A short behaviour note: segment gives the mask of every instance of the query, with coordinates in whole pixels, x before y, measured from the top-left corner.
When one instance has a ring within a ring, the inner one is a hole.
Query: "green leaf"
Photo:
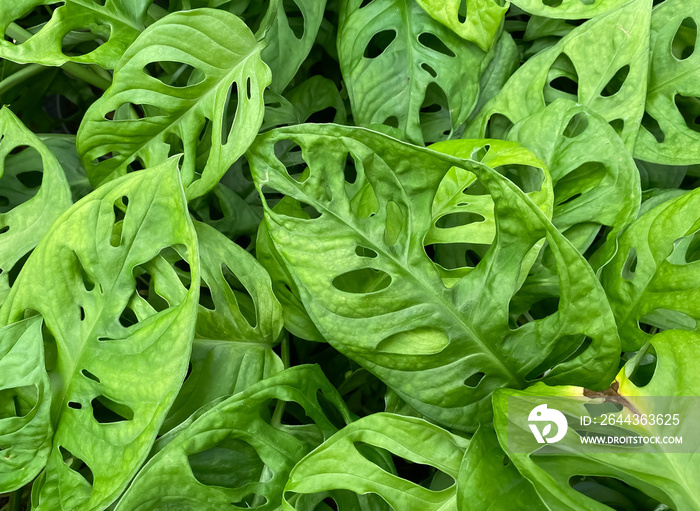
[[[466,120],[476,103],[479,91],[478,77],[488,62],[487,54],[472,43],[466,42],[450,30],[430,17],[416,2],[405,0],[375,0],[360,8],[361,0],[342,0],[338,36],[338,50],[340,65],[352,106],[355,122],[360,125],[385,124],[399,129],[406,139],[422,145],[425,138],[421,125],[421,109],[438,107],[447,113],[447,122],[442,129],[448,134]]]
[[[592,18],[625,4],[628,0],[547,0],[546,2],[541,0],[511,0],[513,4],[530,14],[544,17],[552,19],[570,19],[575,20]]]
[[[46,469],[33,488],[33,504],[36,509],[103,509],[122,492],[145,458],[183,380],[190,352],[199,290],[198,251],[195,232],[190,221],[174,158],[158,167],[123,178],[103,186],[73,206],[60,217],[31,255],[0,312],[0,321],[6,325],[36,312],[44,318],[46,329],[55,340],[57,360],[51,371],[53,398],[51,415],[56,433]]]
[[[700,127],[697,123],[700,91],[698,65],[700,61],[700,52],[696,51],[697,22],[700,18],[700,9],[698,5],[680,0],[669,0],[655,8],[651,20],[651,60],[646,102],[645,112],[634,149],[635,157],[652,162],[676,165],[697,163],[700,157],[697,147],[700,140]]]
[[[432,419],[461,430],[476,430],[476,419],[490,416],[489,396],[496,387],[519,386],[549,368],[548,381],[574,381],[598,387],[611,380],[615,372],[619,342],[611,314],[600,285],[583,258],[550,223],[544,213],[510,181],[483,164],[412,146],[369,130],[328,125],[278,129],[259,136],[248,154],[254,179],[263,196],[268,191],[279,192],[296,201],[304,215],[272,210],[266,199],[264,224],[313,322],[333,346],[380,378],[413,408]],[[497,237],[479,265],[448,290],[422,245],[431,225],[431,208],[440,182],[453,165],[474,173],[494,201]],[[508,324],[508,307],[519,280],[522,263],[545,235],[555,249],[560,279],[565,282],[558,313],[517,328]],[[282,140],[297,144],[309,169],[300,175],[290,176],[273,151]],[[576,353],[583,340],[585,334],[592,340],[590,346]],[[354,176],[344,174],[353,161]]]
[[[97,64],[106,69],[113,69],[127,48],[143,29],[147,10],[153,0],[128,0],[110,1],[82,0],[14,0],[0,10],[0,25],[3,35],[14,35],[8,25],[25,17],[38,7],[59,4],[54,10],[48,22],[32,27],[24,27],[34,34],[29,40],[19,44],[0,38],[0,57],[20,63],[36,63],[49,66],[59,66],[67,62]]]
[[[451,29],[461,37],[477,44],[484,50],[488,50],[491,46],[505,13],[508,9],[509,3],[507,0],[503,6],[496,0],[466,0],[465,9],[461,8],[463,0],[450,0],[446,1],[430,0],[418,0],[419,5],[434,19]]]
[[[227,396],[240,392],[255,383],[282,370],[282,361],[272,350],[282,330],[282,309],[272,292],[270,277],[252,255],[208,225],[196,222],[195,227],[199,244],[200,264],[202,275],[200,298],[190,372],[171,410],[164,426],[165,431],[175,427],[202,406],[222,396]]]
[[[628,148],[633,147],[643,112],[648,70],[648,49],[651,2],[647,0],[633,0],[615,9],[604,13],[576,28],[552,47],[540,52],[531,58],[514,73],[501,91],[472,122],[465,133],[465,138],[495,137],[504,139],[509,128],[560,97],[568,98],[587,107],[614,125]]]
[[[213,188],[231,164],[242,155],[257,133],[263,118],[263,91],[270,82],[270,71],[259,56],[263,45],[256,41],[250,29],[237,17],[227,12],[208,8],[169,14],[145,30],[129,48],[115,69],[113,85],[87,110],[78,134],[77,147],[92,183],[96,185],[127,173],[130,165],[140,162],[147,168],[162,162],[171,154],[184,152],[182,172],[188,198],[198,197]],[[168,67],[173,64],[188,78],[183,85],[166,83],[144,71],[145,66]]]
[[[514,509],[525,509],[536,511],[547,509],[535,491],[531,483],[521,475],[500,447],[495,433],[491,428],[481,425],[471,439],[460,468],[457,483],[457,509],[468,509],[474,511],[506,511]]]
[[[49,380],[44,367],[44,349],[40,317],[35,317],[0,328],[0,493],[10,492],[20,488],[32,480],[43,469],[51,449],[51,442],[53,431],[50,419],[51,395]]]
[[[298,463],[294,468],[284,489],[285,499],[283,510],[308,509],[293,505],[294,500],[307,495],[336,490],[348,490],[357,494],[377,494],[393,509],[456,510],[456,487],[454,483],[458,476],[461,460],[469,441],[421,419],[385,413],[376,413],[361,419],[345,427]],[[387,451],[412,463],[433,467],[447,476],[448,483],[444,489],[433,490],[398,475],[395,468],[383,453]]]
[[[583,253],[591,246],[597,234],[606,227],[610,227],[607,237],[612,240],[636,217],[641,198],[639,175],[633,159],[612,127],[601,117],[584,106],[564,99],[558,99],[549,106],[517,124],[509,134],[509,138],[517,141],[532,151],[545,162],[551,174],[554,187],[554,210],[552,222]],[[602,258],[604,263],[609,256]]]
[[[293,467],[298,461],[337,430],[327,415],[330,411],[341,416],[341,421],[348,422],[352,420],[338,393],[327,381],[318,367],[305,365],[290,368],[255,385],[215,405],[182,430],[161,450],[143,468],[117,507],[118,511],[142,509],[170,509],[173,502],[194,509],[248,508],[253,507],[262,511],[280,509],[282,490]],[[283,416],[271,415],[270,405],[276,402],[295,407],[306,421],[301,425],[289,425]]]
[[[4,301],[27,256],[34,248],[60,214],[68,208],[71,203],[69,187],[60,164],[42,141],[26,128],[8,108],[4,107],[0,111],[0,138],[3,142],[0,146],[0,307]]]
[[[619,239],[617,253],[600,276],[618,325],[624,351],[631,351],[641,348],[652,336],[653,331],[680,328],[686,330],[700,331],[700,298],[697,291],[700,284],[700,190],[696,189],[657,205],[629,226]]]
[[[322,22],[327,0],[277,0],[277,12],[271,27],[264,38],[268,43],[262,53],[262,58],[270,67],[272,71],[272,81],[270,87],[273,92],[280,93],[284,90],[294,77],[302,63],[308,55],[315,40]]]
[[[700,468],[700,457],[697,453],[665,452],[662,444],[649,444],[644,446],[644,451],[621,452],[619,445],[606,452],[599,446],[593,451],[583,452],[579,435],[570,426],[565,437],[555,444],[549,444],[545,452],[509,453],[510,457],[520,472],[531,481],[549,509],[561,509],[606,511],[612,507],[610,491],[600,492],[599,502],[585,496],[586,484],[574,484],[582,476],[604,482],[611,478],[637,489],[637,497],[651,502],[647,508],[612,493],[614,498],[627,502],[625,507],[616,506],[617,509],[668,509],[697,509],[700,505],[697,473]],[[655,371],[649,383],[638,387],[628,378],[637,363],[636,359],[631,360],[619,374],[616,402],[624,406],[619,415],[623,422],[615,422],[619,434],[659,436],[668,434],[669,427],[625,425],[625,418],[645,409],[643,402],[634,398],[653,396],[697,396],[700,391],[697,364],[700,357],[700,336],[695,332],[668,331],[654,337],[651,342],[658,357]],[[538,384],[525,391],[502,390],[494,394],[495,425],[501,444],[505,446],[508,427],[524,429],[521,434],[531,436],[527,423],[528,410],[523,413],[508,409],[508,396],[582,396],[584,389],[573,387],[548,387]],[[590,414],[584,404],[587,400],[557,400],[558,409],[573,418]],[[672,398],[664,398],[668,409],[656,408],[653,413],[679,413],[682,418],[689,419],[693,412],[680,406]],[[690,438],[697,435],[696,425],[686,421],[681,430],[676,429],[675,433]]]

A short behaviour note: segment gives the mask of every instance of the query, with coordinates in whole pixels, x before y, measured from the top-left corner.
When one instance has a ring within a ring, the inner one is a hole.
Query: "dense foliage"
[[[0,273],[0,510],[335,510],[700,510],[700,454],[638,453],[506,453],[508,395],[582,396],[595,392],[628,396],[700,396],[700,50],[696,52],[699,0],[141,0],[1,0],[0,10]]]

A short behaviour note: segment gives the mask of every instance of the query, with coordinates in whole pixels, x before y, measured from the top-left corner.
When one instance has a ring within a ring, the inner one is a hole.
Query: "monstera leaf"
[[[422,144],[425,138],[421,125],[421,110],[436,109],[447,113],[447,122],[442,128],[448,134],[466,120],[477,100],[479,88],[478,76],[488,62],[485,52],[473,44],[466,42],[447,28],[430,17],[416,2],[405,0],[374,0],[366,4],[360,0],[342,0],[338,38],[338,54],[344,80],[347,87],[355,120],[359,125],[384,124],[398,128],[408,141]]]
[[[103,509],[121,493],[144,460],[185,376],[193,334],[199,289],[198,248],[174,158],[159,166],[106,184],[76,204],[60,217],[31,255],[0,312],[0,321],[6,325],[38,313],[45,320],[46,342],[57,350],[56,362],[50,373],[53,394],[51,417],[56,431],[46,469],[33,487],[33,506],[37,509]]]
[[[270,5],[277,4],[277,9],[272,25],[265,35],[265,40],[270,43],[262,50],[262,57],[272,70],[272,77],[271,90],[280,94],[290,82],[309,53],[318,33],[323,17],[326,5],[326,0],[277,0]]]
[[[303,304],[320,332],[334,347],[375,374],[417,411],[452,428],[474,430],[478,418],[490,415],[489,395],[500,386],[522,386],[547,370],[547,381],[574,381],[598,387],[614,377],[619,341],[601,286],[580,254],[550,223],[544,213],[509,180],[483,164],[415,147],[369,130],[328,125],[281,128],[260,136],[248,153],[253,176],[265,202],[265,226],[279,256],[297,287]],[[473,172],[495,204],[496,238],[479,265],[448,290],[422,245],[431,225],[431,208],[440,182],[453,165]],[[521,266],[545,235],[555,252],[563,291],[557,313],[516,328],[509,324],[508,307],[519,281]],[[275,146],[296,143],[309,169],[290,175],[275,155]],[[297,211],[271,209],[265,192],[281,193],[296,204]]]
[[[679,329],[700,331],[700,297],[697,291],[700,285],[700,192],[697,189],[657,205],[629,226],[619,239],[617,253],[608,266],[601,272],[601,279],[617,321],[624,349],[630,351],[637,350],[649,340],[655,331],[667,329]]]
[[[35,317],[0,328],[0,493],[9,492],[20,488],[32,480],[43,469],[51,449],[51,442],[53,431],[50,419],[51,391],[48,377],[44,368],[44,350],[40,318]]]
[[[231,164],[245,151],[260,127],[264,115],[263,91],[270,82],[270,70],[259,57],[263,45],[256,41],[250,29],[236,16],[224,11],[209,9],[198,9],[169,14],[145,30],[129,48],[115,69],[113,84],[86,113],[78,133],[77,147],[92,183],[96,185],[126,173],[138,163],[147,168],[163,161],[170,155],[184,152],[182,174],[189,198],[200,196],[213,188]],[[148,74],[148,66],[175,67],[165,82]]]
[[[549,509],[563,509],[595,511],[609,510],[611,506],[617,509],[698,509],[700,488],[696,474],[700,467],[700,456],[696,451],[669,452],[665,444],[645,444],[643,448],[628,447],[627,452],[619,446],[598,446],[594,449],[583,451],[579,435],[575,430],[579,423],[578,417],[591,415],[588,400],[558,399],[557,405],[561,412],[571,417],[567,431],[562,440],[538,451],[508,454],[519,471],[532,482]],[[620,420],[615,420],[617,436],[665,436],[672,427],[661,425],[635,426],[632,420],[625,422],[625,418],[647,413],[679,414],[681,436],[690,443],[697,437],[696,422],[698,418],[696,405],[673,408],[673,403],[681,403],[668,396],[699,396],[700,390],[697,367],[700,354],[700,336],[694,332],[668,331],[654,337],[651,342],[657,356],[655,372],[649,381],[638,385],[633,382],[635,369],[644,355],[644,350],[628,363],[618,376],[619,387],[605,394],[614,394],[615,413]],[[538,384],[525,391],[501,390],[494,395],[495,425],[501,444],[506,446],[510,419],[511,435],[516,429],[523,429],[522,435],[531,435],[527,422],[528,413],[520,414],[508,407],[508,396],[584,396],[584,389],[576,387],[550,387]],[[624,493],[631,486],[646,494],[646,502],[631,501]],[[649,396],[662,396],[668,407],[649,409],[645,408]],[[598,498],[599,502],[587,497],[586,492]],[[693,397],[679,399],[698,399]]]
[[[673,165],[692,164],[697,163],[700,153],[697,147],[700,140],[700,126],[698,119],[700,100],[699,72],[700,52],[696,51],[697,37],[697,24],[700,20],[700,5],[680,0],[671,0],[663,3],[654,10],[651,21],[651,67],[653,71],[649,76],[645,113],[634,150],[635,157],[648,161]]]
[[[573,19],[575,20],[592,18],[629,2],[629,0],[599,0],[595,1],[567,0],[548,0],[545,2],[541,0],[511,0],[514,5],[532,15],[546,17],[552,19]]]
[[[318,367],[306,365],[288,369],[251,387],[245,391],[216,404],[175,435],[144,467],[118,505],[117,511],[170,508],[173,502],[197,509],[247,509],[252,507],[264,511],[280,509],[283,488],[294,465],[305,455],[335,432],[337,428],[326,414],[331,413],[340,417],[341,424],[352,420],[341,398]],[[310,422],[302,424],[288,424],[284,415],[272,414],[270,405],[275,403],[296,406],[300,415]]]
[[[0,110],[0,138],[2,142],[0,146],[0,307],[7,296],[28,254],[37,244],[59,215],[71,205],[70,190],[63,171],[58,161],[45,145],[19,121],[9,109],[5,107]]]
[[[0,12],[0,30],[5,37],[13,32],[7,27],[14,21],[34,34],[30,39],[20,44],[13,43],[6,38],[0,38],[0,57],[20,63],[36,63],[52,66],[57,66],[70,62],[97,64],[107,69],[113,69],[127,48],[136,38],[143,29],[147,10],[153,0],[109,0],[105,1],[87,0],[14,0],[5,4]],[[24,26],[22,19],[31,14],[35,8],[60,4],[56,7],[47,23],[34,27]]]
[[[451,29],[463,38],[469,41],[473,41],[485,50],[489,49],[498,30],[504,15],[508,8],[508,1],[503,6],[496,0],[466,0],[466,12],[461,12],[462,0],[441,1],[433,0],[418,0],[418,2],[426,11],[433,18]],[[460,19],[462,15],[464,19]]]
[[[316,509],[314,495],[343,490],[362,495],[358,509],[386,510],[399,509],[457,510],[455,481],[459,472],[461,460],[468,441],[422,419],[385,413],[378,413],[363,418],[347,426],[333,436],[295,466],[285,487],[284,510],[299,510]],[[428,488],[398,475],[387,453],[406,459],[411,463],[423,465],[437,469]],[[330,493],[329,497],[334,500],[335,495]],[[342,503],[343,493],[338,500]]]
[[[170,412],[164,427],[169,429],[181,423],[199,408],[218,398],[238,393],[255,383],[282,370],[282,361],[272,350],[279,337],[283,323],[281,306],[274,296],[269,276],[252,255],[210,226],[196,221],[195,226],[198,238],[202,279],[195,338],[188,376]]]
[[[592,244],[597,234],[610,226],[608,237],[612,239],[635,218],[640,205],[641,195],[639,174],[632,158],[612,127],[601,117],[585,107],[565,99],[558,99],[549,106],[519,123],[514,127],[508,136],[531,150],[544,161],[551,174],[554,187],[554,210],[552,223],[567,236],[582,253]]]
[[[651,8],[651,0],[632,0],[618,8],[596,17],[573,30],[554,46],[532,57],[514,73],[499,94],[485,106],[481,113],[473,120],[465,133],[465,138],[478,137],[505,137],[510,126],[523,120],[558,98],[569,98],[589,108],[614,126],[629,149],[633,147],[643,112],[648,66],[649,23]]]
[[[536,511],[547,509],[539,498],[530,482],[521,475],[500,447],[494,430],[487,426],[482,425],[472,437],[462,462],[457,481],[457,510],[467,509],[475,511],[493,511],[511,509],[526,509]]]

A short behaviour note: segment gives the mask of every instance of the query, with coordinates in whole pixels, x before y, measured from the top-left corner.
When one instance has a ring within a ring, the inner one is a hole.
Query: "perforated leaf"
[[[504,15],[508,8],[509,2],[502,5],[496,0],[467,0],[464,9],[462,0],[450,0],[446,1],[430,0],[418,0],[419,4],[435,19],[451,29],[463,38],[476,43],[484,50],[489,49],[499,28]]]
[[[40,510],[59,509],[101,510],[119,495],[145,458],[184,378],[193,335],[199,288],[198,252],[194,230],[190,221],[175,159],[161,165],[106,184],[73,206],[61,216],[34,251],[0,313],[0,320],[5,325],[37,313],[43,317],[50,342],[55,339],[56,365],[51,372],[53,396],[51,417],[56,431],[46,469],[34,486],[33,507]]]
[[[41,319],[35,317],[0,328],[0,493],[13,491],[30,482],[43,469],[50,451],[53,431],[50,419],[51,391],[48,377],[44,368],[44,351]]]
[[[4,107],[0,111],[0,307],[4,301],[24,262],[25,257],[37,244],[59,215],[71,205],[70,190],[63,170],[55,157],[40,140],[22,124],[8,108]]]
[[[554,45],[531,58],[514,73],[501,91],[469,125],[464,137],[505,137],[509,128],[560,97],[571,99],[589,108],[615,127],[628,149],[633,147],[643,113],[648,69],[649,24],[651,9],[651,0],[634,0],[593,19],[576,28]]]
[[[564,438],[555,444],[548,444],[545,452],[513,453],[510,457],[520,472],[531,481],[549,509],[569,509],[579,511],[608,511],[607,503],[630,509],[695,509],[700,505],[697,472],[700,467],[700,454],[684,452],[668,452],[668,445],[652,443],[640,447],[628,446],[626,451],[617,446],[610,446],[608,451],[601,445],[592,451],[582,452],[581,441],[574,428],[578,423],[577,417],[591,415],[585,404],[587,400],[557,400],[558,409],[570,418],[570,425]],[[668,397],[656,400],[657,405],[663,404],[664,408],[654,407],[653,413],[670,414],[679,413],[680,428],[653,425],[635,426],[631,417],[653,412],[645,407],[649,402],[645,396],[697,396],[700,391],[697,366],[700,349],[700,336],[695,332],[669,331],[654,337],[651,342],[658,357],[654,374],[646,385],[637,385],[630,380],[636,366],[646,352],[641,352],[624,367],[618,376],[619,387],[608,392],[621,410],[615,413],[615,435],[666,437],[672,429],[678,436],[689,438],[696,434],[693,417],[696,410]],[[539,384],[523,392],[506,390],[494,394],[495,425],[501,444],[506,445],[509,419],[513,428],[521,428],[523,435],[531,435],[527,422],[527,411],[508,409],[508,396],[583,396],[584,389],[576,387],[549,387]],[[599,483],[601,503],[584,495],[587,480],[589,488]],[[637,502],[626,497],[624,492],[630,490]],[[681,423],[682,417],[690,420]]]
[[[337,349],[385,381],[404,400],[421,413],[451,427],[473,431],[477,418],[490,415],[489,395],[500,386],[523,386],[527,378],[537,378],[542,367],[551,369],[546,378],[553,381],[578,381],[598,387],[613,377],[619,342],[603,292],[588,265],[534,204],[514,184],[485,165],[404,144],[385,136],[365,129],[310,125],[275,130],[260,136],[247,155],[260,192],[278,191],[297,203],[298,214],[272,210],[266,200],[265,225],[277,251],[298,289],[300,298],[321,334]],[[494,199],[497,237],[476,268],[448,290],[424,250],[423,241],[431,225],[431,209],[440,181],[453,165],[473,172]],[[513,329],[508,322],[509,301],[516,290],[522,262],[545,235],[555,248],[561,279],[565,284],[558,313]],[[301,175],[290,176],[274,154],[275,143],[287,140],[299,145],[308,169]],[[354,161],[355,179],[347,178],[344,172],[347,160]],[[592,342],[576,354],[585,334]]]
[[[341,417],[341,421],[350,422],[351,418],[337,391],[329,384],[318,367],[306,365],[290,368],[249,388],[245,391],[218,403],[183,429],[147,463],[118,505],[117,511],[168,509],[173,502],[196,509],[246,509],[253,507],[262,511],[280,509],[283,489],[290,471],[300,459],[337,430],[326,414],[331,411]],[[297,407],[305,420],[303,425],[286,424],[284,416],[272,415],[271,406],[278,402]]]
[[[361,419],[345,427],[296,465],[292,471],[285,489],[284,510],[311,509],[294,505],[294,500],[306,495],[337,490],[346,490],[359,494],[376,494],[385,501],[375,507],[360,506],[359,509],[395,509],[457,510],[455,480],[459,471],[461,460],[468,441],[422,419],[385,413],[377,413]],[[451,478],[452,482],[445,489],[433,490],[397,475],[394,467],[381,455],[382,451],[404,458],[410,462],[433,467]]]
[[[649,211],[629,226],[619,239],[617,253],[610,263],[601,273],[601,279],[617,321],[624,350],[638,350],[657,330],[676,329],[700,331],[700,297],[697,290],[700,286],[700,190],[695,190],[660,204]]]
[[[92,183],[96,185],[127,173],[131,164],[140,163],[147,168],[163,161],[170,155],[183,152],[182,173],[188,198],[197,197],[213,188],[228,168],[247,148],[261,125],[264,111],[263,91],[270,82],[270,70],[259,57],[263,45],[256,40],[250,30],[236,15],[210,8],[171,13],[152,25],[131,45],[115,69],[113,85],[87,111],[78,133],[77,147]],[[157,64],[167,66],[174,63],[181,72],[190,73],[186,83],[165,83],[149,74],[146,66]]]
[[[571,19],[575,20],[592,18],[627,3],[629,0],[548,0],[511,0],[513,4],[530,14],[544,17],[552,19]]]
[[[441,129],[448,134],[464,122],[476,103],[479,89],[478,76],[488,62],[485,52],[472,43],[466,42],[449,29],[433,19],[415,2],[404,0],[374,0],[361,7],[362,0],[342,0],[338,35],[338,52],[340,65],[353,109],[354,119],[360,125],[385,124],[399,129],[406,139],[415,143],[433,142],[437,139],[426,139],[421,126],[421,109],[445,111],[447,115]]]
[[[58,66],[66,62],[73,62],[97,64],[107,69],[114,69],[126,49],[136,38],[143,29],[147,10],[152,0],[14,0],[5,3],[0,13],[0,29],[3,35],[8,34],[8,25],[13,22],[35,34],[21,45],[0,37],[0,57],[17,62]],[[25,26],[22,20],[35,10],[43,10],[44,6],[54,9],[48,22],[37,26]]]
[[[673,165],[696,164],[699,158],[700,125],[696,122],[700,111],[700,73],[698,69],[700,62],[700,51],[696,51],[697,39],[697,25],[700,20],[700,7],[696,3],[679,0],[665,1],[654,10],[651,21],[651,57],[648,87],[644,117],[634,149],[635,157],[648,161]]]

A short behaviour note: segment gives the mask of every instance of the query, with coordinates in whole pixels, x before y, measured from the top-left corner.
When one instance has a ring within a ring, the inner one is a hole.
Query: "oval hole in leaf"
[[[514,164],[498,167],[495,169],[502,174],[522,190],[523,192],[528,193],[540,191],[545,178],[544,171],[540,168],[528,165]]]
[[[175,87],[186,87],[196,85],[204,81],[205,77],[203,73],[199,72],[192,66],[183,62],[169,61],[160,61],[158,62],[152,62],[146,65],[143,69],[144,73],[158,80],[166,86]]]
[[[574,138],[578,136],[583,133],[586,129],[588,125],[588,118],[584,112],[579,112],[571,118],[569,122],[564,130],[563,135],[568,138]]]
[[[373,35],[366,47],[364,53],[364,58],[373,59],[378,57],[383,53],[384,53],[397,36],[397,32],[393,29],[381,31]]]
[[[114,216],[112,232],[110,239],[110,245],[113,247],[118,247],[121,243],[121,239],[123,227],[123,222],[126,215],[128,204],[128,198],[125,196],[116,200],[113,205],[113,212]]]
[[[233,293],[238,304],[240,312],[253,329],[257,323],[256,310],[254,302],[250,292],[229,267],[224,262],[221,267],[222,275],[224,279]]]
[[[609,124],[618,135],[619,136],[620,136],[624,128],[624,120],[620,118],[613,120],[609,122]]]
[[[496,113],[489,118],[485,131],[485,138],[490,138],[507,139],[507,135],[508,133],[514,125],[514,124],[509,118],[502,114]]]
[[[690,57],[694,52],[697,40],[697,25],[693,18],[687,17],[680,24],[673,39],[671,47],[673,56],[679,60],[684,60]]]
[[[390,275],[384,271],[371,268],[363,268],[356,270],[350,271],[336,277],[332,283],[335,288],[344,292],[356,294],[366,294],[380,291],[388,287],[391,283],[392,279]]]
[[[63,54],[69,57],[78,57],[86,55],[93,52],[108,40],[111,34],[111,26],[107,24],[99,24],[91,28],[84,28],[74,29],[64,35],[61,44],[61,50]]]
[[[578,102],[578,74],[574,65],[568,55],[561,53],[554,62],[548,72],[547,81],[547,85],[545,85],[543,93],[545,101],[547,105],[554,101],[555,99],[563,97]]]
[[[636,270],[637,262],[637,255],[635,247],[631,247],[628,252],[627,257],[622,269],[621,276],[625,279],[631,281],[634,279]]]
[[[246,442],[237,438],[226,437],[219,442],[200,452],[188,455],[188,460],[192,473],[196,480],[205,485],[232,489],[260,482],[265,465],[254,448]]]
[[[61,455],[64,462],[69,469],[75,472],[85,479],[90,485],[92,485],[94,478],[91,470],[84,461],[79,458],[62,446],[59,446],[59,452]]]
[[[81,374],[87,378],[98,383],[100,383],[100,379],[95,375],[86,369],[81,369]]]
[[[384,120],[383,124],[384,124],[390,127],[398,129],[399,125],[399,121],[397,117],[395,116],[389,116]]]
[[[434,328],[426,327],[420,327],[410,330],[396,333],[384,339],[377,345],[376,349],[381,352],[410,355],[430,355],[440,353],[449,343],[449,339],[446,334],[441,331]]]
[[[37,188],[41,185],[43,173],[39,171],[28,171],[17,174],[17,178],[23,186],[29,189]]]
[[[542,0],[543,5],[550,7],[557,7],[561,5],[563,1],[564,0]]]
[[[632,486],[621,480],[613,477],[580,475],[574,475],[569,478],[569,486],[586,497],[617,510],[652,511],[663,509],[669,509],[663,503],[646,494],[642,490]]]
[[[686,125],[688,128],[696,132],[700,132],[700,107],[700,98],[694,97],[684,96],[680,94],[676,94],[674,100],[676,106],[683,117]]]
[[[468,225],[468,224],[484,222],[486,217],[478,213],[468,212],[460,212],[450,213],[437,219],[435,226],[438,228],[450,228]]]
[[[305,22],[302,12],[294,0],[283,0],[283,6],[288,21],[289,27],[292,31],[295,37],[300,41],[304,35]]]
[[[226,145],[236,117],[238,108],[238,94],[239,94],[237,82],[234,81],[230,86],[227,94],[227,98],[225,102],[225,107],[222,113],[221,142],[222,145]]]
[[[427,72],[431,77],[436,78],[437,78],[438,74],[433,67],[426,63],[421,63],[421,68]]]
[[[377,252],[371,249],[361,246],[357,246],[355,250],[355,252],[358,256],[362,257],[375,258],[377,257]]]
[[[101,424],[106,424],[133,420],[134,416],[133,410],[129,407],[123,404],[117,403],[104,396],[98,396],[91,401],[94,419]]]
[[[465,379],[464,384],[469,387],[476,388],[485,376],[485,373],[481,372],[477,372]]]
[[[605,97],[609,97],[615,95],[622,87],[629,74],[630,69],[630,65],[625,65],[618,70],[615,74],[605,86],[601,92],[601,96]]]
[[[656,369],[657,363],[657,355],[653,345],[647,342],[637,354],[635,359],[631,360],[625,367],[625,374],[632,383],[639,388],[644,387],[649,384],[652,379]]]
[[[660,330],[665,330],[672,329],[694,331],[697,326],[697,321],[691,316],[683,312],[661,308],[657,308],[647,313],[639,319],[639,323],[649,325]]]
[[[427,32],[422,32],[418,37],[418,42],[425,47],[447,56],[452,57],[456,57],[456,54],[449,48],[435,35],[431,33]]]

